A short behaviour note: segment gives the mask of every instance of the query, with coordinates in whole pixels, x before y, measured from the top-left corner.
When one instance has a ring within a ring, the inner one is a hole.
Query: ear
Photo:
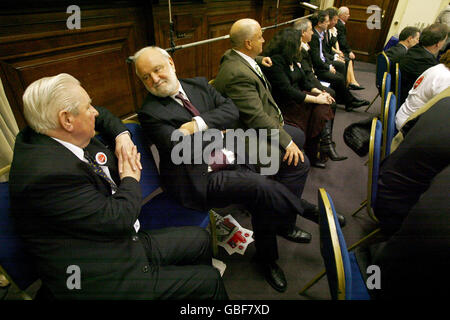
[[[173,68],[176,73],[176,70],[174,62],[172,58],[170,56],[169,59],[169,63]]]
[[[244,45],[247,50],[251,50],[252,49],[251,40],[244,40]]]
[[[58,118],[61,128],[66,131],[71,132],[74,130],[74,116],[69,112],[65,110],[61,110],[58,114]]]

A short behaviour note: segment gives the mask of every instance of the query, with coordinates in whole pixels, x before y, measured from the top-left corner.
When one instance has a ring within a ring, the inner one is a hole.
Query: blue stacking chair
[[[331,198],[324,188],[319,188],[318,193],[320,237],[321,245],[321,252],[327,272],[327,276],[331,295],[334,300],[371,300],[357,262],[354,252],[349,252],[341,229],[339,224],[333,202]]]
[[[319,188],[318,194],[320,240],[321,253],[325,265],[325,269],[309,282],[299,293],[302,294],[321,279],[326,273],[327,275],[330,292],[333,300],[369,300],[370,298],[363,278],[358,265],[355,254],[351,251],[365,241],[381,230],[377,229],[353,245],[348,248],[347,247],[337,216],[333,201],[324,188]]]
[[[389,73],[390,71],[390,63],[389,59],[385,53],[383,50],[382,52],[378,54],[377,58],[376,67],[376,86],[378,90],[378,93],[366,109],[365,111],[366,113],[373,104],[377,98],[378,96],[382,96],[382,91],[384,76],[386,72]]]
[[[394,92],[396,97],[396,110],[397,112],[403,102],[401,102],[401,73],[400,68],[398,63],[396,63],[395,66],[395,88]]]
[[[385,107],[387,99],[388,93],[391,92],[391,87],[392,83],[391,81],[392,77],[390,73],[386,72],[385,73],[383,77],[381,91],[381,99],[380,118],[382,122],[383,120]]]
[[[191,226],[199,226],[205,229],[210,223],[214,255],[217,255],[217,245],[215,231],[215,221],[213,212],[199,211],[183,207],[169,195],[160,189],[161,186],[158,169],[149,145],[146,141],[140,124],[136,121],[123,121],[132,135],[132,139],[141,154],[141,161],[142,167],[140,183],[143,194],[144,201],[139,218],[141,228],[149,230],[168,227]]]
[[[387,97],[386,104],[384,111],[383,124],[382,144],[381,151],[381,161],[390,154],[391,144],[394,137],[396,133],[395,123],[396,105],[396,96],[391,92],[389,92]]]
[[[394,46],[399,42],[399,38],[395,36],[391,36],[391,37],[383,49],[384,52],[388,50],[390,48]]]
[[[23,243],[16,233],[13,224],[10,214],[9,189],[7,181],[0,183],[0,274],[4,275],[15,291],[23,300],[32,300],[31,296],[24,291],[39,278],[31,258],[27,254]],[[10,165],[0,170],[0,176],[10,171]]]
[[[360,207],[351,215],[354,216],[361,210],[366,207],[369,215],[376,223],[378,220],[375,216],[373,210],[377,194],[379,169],[381,158],[382,129],[382,123],[375,116],[372,121],[370,140],[369,147],[368,171],[367,198],[362,202]]]

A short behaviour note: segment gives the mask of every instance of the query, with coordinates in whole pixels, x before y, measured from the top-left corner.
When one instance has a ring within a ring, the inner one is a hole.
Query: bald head
[[[264,42],[262,35],[262,30],[260,25],[257,21],[252,19],[247,18],[245,19],[241,19],[235,22],[232,26],[230,30],[230,37],[232,48],[236,50],[240,51],[249,56],[254,58],[255,57],[262,52],[262,45]]]
[[[241,19],[235,22],[232,26],[230,30],[230,38],[233,49],[242,49],[245,45],[245,40],[250,40],[261,28],[259,24],[256,20],[245,18],[247,19]]]

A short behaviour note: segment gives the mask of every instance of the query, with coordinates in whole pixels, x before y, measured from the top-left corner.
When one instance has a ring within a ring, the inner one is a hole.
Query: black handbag
[[[370,137],[372,122],[372,117],[352,124],[346,127],[343,135],[344,141],[348,147],[352,149],[355,153],[361,157],[363,157],[368,154],[370,141]]]

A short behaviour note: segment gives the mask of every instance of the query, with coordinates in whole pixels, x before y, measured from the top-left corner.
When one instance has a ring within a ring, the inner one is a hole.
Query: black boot
[[[320,136],[316,136],[318,137],[310,138],[306,141],[304,149],[307,156],[310,161],[311,166],[323,169],[326,169],[325,162],[321,161],[321,160],[318,155],[319,151],[319,148]]]
[[[320,152],[323,158],[323,156],[327,155],[331,160],[335,161],[339,161],[347,159],[347,157],[338,155],[335,149],[335,145],[333,141],[332,140],[332,120],[328,120],[324,128],[321,133]]]

